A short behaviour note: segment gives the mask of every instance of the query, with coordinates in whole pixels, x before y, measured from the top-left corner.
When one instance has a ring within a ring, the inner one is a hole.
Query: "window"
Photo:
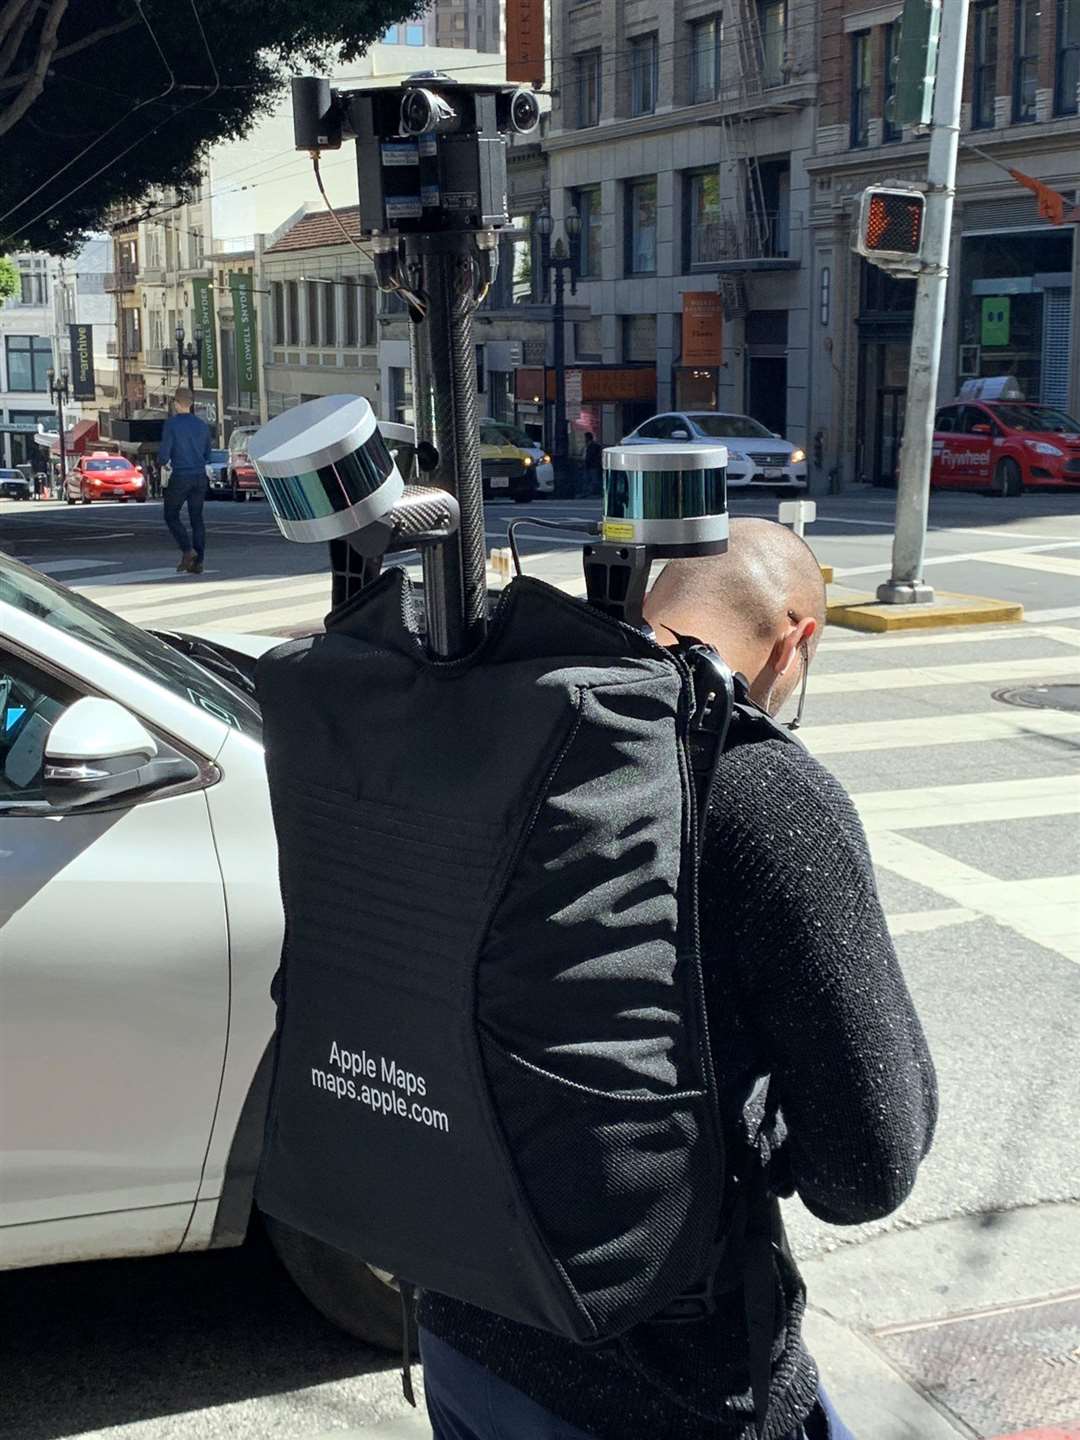
[[[397,423],[410,424],[414,423],[414,416],[411,371],[406,368],[393,367],[389,371],[389,382],[392,417]]]
[[[43,801],[44,750],[51,728],[64,710],[79,697],[66,686],[15,656],[0,650],[0,805],[5,811],[19,804]]]
[[[586,321],[576,322],[574,326],[574,339],[575,355],[578,360],[587,360],[600,361],[602,357],[601,321],[597,316]]]
[[[285,290],[284,283],[280,281],[272,281],[270,286],[271,292],[272,326],[272,341],[274,345],[280,346],[286,344],[285,315]]]
[[[655,179],[627,183],[625,190],[625,268],[626,274],[654,274],[656,270],[657,212],[657,188]]]
[[[361,280],[361,344],[365,346],[371,346],[375,344],[377,323],[376,318],[376,309],[377,291],[373,278],[365,275]]]
[[[579,242],[579,274],[581,278],[600,278],[602,271],[602,202],[600,185],[580,189],[571,193],[573,207],[577,209],[581,222]]]
[[[48,281],[46,269],[46,262],[43,258],[25,257],[17,261],[20,274],[20,292],[19,303],[23,305],[41,307],[47,305],[49,297]]]
[[[165,347],[164,313],[153,309],[149,314],[149,337],[151,350],[162,351]]]
[[[966,434],[1000,434],[993,422],[988,412],[979,407],[970,405],[962,407],[962,417],[959,429]]]
[[[146,231],[145,236],[145,264],[147,269],[153,270],[163,268],[163,253],[162,234],[161,230],[155,227]]]
[[[871,38],[869,30],[852,34],[851,41],[850,143],[852,148],[866,147],[869,143],[869,119],[871,84]]]
[[[972,128],[992,128],[994,124],[994,106],[996,87],[996,68],[998,44],[998,0],[981,0],[974,11],[974,54],[972,104]]]
[[[761,40],[763,81],[766,87],[778,86],[784,83],[787,21],[787,0],[757,0],[758,21]]]
[[[1036,93],[1038,86],[1040,7],[1047,0],[1016,0],[1013,88],[1013,120],[1018,123],[1036,120]]]
[[[395,45],[399,43],[399,26],[395,24],[387,28],[382,38],[382,43]]]
[[[656,316],[646,314],[637,314],[622,316],[623,361],[628,363],[641,362],[656,364]]]
[[[654,113],[656,107],[658,84],[658,38],[655,33],[630,40],[631,73],[631,114],[636,116]]]
[[[344,281],[344,302],[343,306],[344,324],[343,345],[347,348],[357,348],[359,341],[359,280],[355,277],[347,277]]]
[[[48,392],[48,369],[54,364],[51,341],[43,337],[20,336],[6,336],[7,387],[10,392]]]
[[[718,167],[691,173],[687,176],[685,224],[687,268],[716,263],[724,258],[724,246],[723,223],[720,202],[720,173]]]
[[[316,346],[320,343],[319,338],[320,286],[311,280],[307,280],[305,284],[306,296],[306,312],[307,330],[305,343],[309,346]]]
[[[123,308],[124,352],[126,356],[131,357],[139,354],[142,349],[142,338],[141,311],[138,306]]]
[[[1078,88],[1080,84],[1080,0],[1058,0],[1056,73],[1055,80],[1055,114],[1066,115],[1078,113]]]
[[[896,89],[896,64],[898,57],[898,48],[900,25],[897,20],[885,26],[884,81],[884,96],[882,138],[885,143],[899,141],[902,137],[902,128],[895,119]]]
[[[715,100],[719,94],[720,66],[721,22],[720,17],[712,17],[691,25],[690,59],[691,63],[690,92],[690,103],[697,104]]]
[[[601,104],[601,54],[599,50],[594,50],[575,56],[575,67],[577,106],[577,128],[587,128],[599,124]]]
[[[936,413],[934,429],[936,433],[952,433],[956,431],[959,414],[959,407],[945,407]]]
[[[322,344],[329,346],[337,345],[336,307],[337,285],[333,283],[323,283],[320,287],[322,294]]]
[[[204,261],[204,238],[200,229],[194,227],[189,233],[190,266],[194,269],[202,268]]]
[[[407,46],[418,47],[423,46],[424,42],[424,33],[422,24],[408,24],[404,26],[405,38],[404,42]]]

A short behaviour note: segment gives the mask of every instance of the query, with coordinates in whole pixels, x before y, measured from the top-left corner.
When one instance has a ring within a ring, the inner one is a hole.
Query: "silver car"
[[[724,442],[729,450],[728,489],[758,487],[794,495],[807,490],[806,452],[771,431],[749,416],[734,413],[693,411],[662,413],[645,422],[623,439],[623,444],[663,444]]]

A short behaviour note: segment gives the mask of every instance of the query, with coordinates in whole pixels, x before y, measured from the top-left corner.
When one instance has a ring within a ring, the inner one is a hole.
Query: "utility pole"
[[[878,587],[877,596],[881,602],[898,604],[932,602],[935,592],[923,579],[928,514],[933,435],[948,278],[948,266],[954,201],[964,64],[970,0],[949,0],[943,4],[927,176],[923,256],[924,266],[917,278],[905,422],[898,479],[896,520],[890,580]]]
[[[59,482],[61,493],[66,488],[66,443],[63,406],[69,394],[69,382],[68,371],[61,369],[58,379],[55,369],[49,368],[47,376],[50,395],[56,406],[59,426],[58,441],[60,478]]]
[[[568,473],[568,447],[566,405],[565,325],[565,278],[569,272],[572,294],[576,291],[577,266],[576,250],[582,222],[576,210],[570,210],[565,219],[565,227],[571,246],[569,255],[560,237],[548,253],[548,245],[553,227],[552,217],[546,209],[537,216],[536,225],[545,247],[541,263],[545,271],[552,272],[554,283],[553,306],[553,357],[555,376],[554,432],[551,445],[555,479],[556,493],[565,493],[570,490]]]

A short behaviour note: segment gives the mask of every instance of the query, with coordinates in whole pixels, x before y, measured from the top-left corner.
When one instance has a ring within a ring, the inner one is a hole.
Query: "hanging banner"
[[[218,384],[218,362],[214,299],[211,281],[207,279],[192,280],[195,327],[201,330],[202,340],[200,371],[202,386],[216,390]]]
[[[723,310],[722,297],[717,292],[684,292],[682,319],[682,367],[715,367],[722,364]]]
[[[72,371],[71,375],[72,387],[71,393],[73,399],[93,401],[96,395],[92,324],[69,324],[69,330]]]
[[[545,0],[506,0],[506,79],[512,82],[542,87],[545,79]]]
[[[230,276],[230,287],[233,304],[238,388],[243,391],[253,392],[257,390],[256,327],[253,294],[253,280],[251,275],[234,271]]]

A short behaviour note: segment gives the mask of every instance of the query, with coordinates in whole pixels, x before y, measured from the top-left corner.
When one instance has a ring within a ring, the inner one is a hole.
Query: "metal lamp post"
[[[175,332],[177,351],[177,365],[179,373],[182,363],[186,365],[187,379],[187,386],[190,390],[194,391],[194,367],[195,361],[199,354],[197,347],[189,341],[185,348],[185,331],[182,323],[177,323]]]
[[[569,489],[565,356],[565,280],[569,273],[571,294],[576,294],[577,267],[577,243],[581,230],[581,219],[576,209],[571,209],[565,217],[564,226],[569,242],[569,254],[561,236],[550,245],[554,221],[546,208],[536,216],[536,227],[542,242],[542,269],[554,276],[553,314],[554,331],[553,342],[553,358],[555,374],[555,403],[554,430],[551,447],[554,467],[556,491],[564,493]]]
[[[69,379],[67,370],[61,370],[58,379],[54,369],[49,367],[47,374],[49,393],[56,406],[58,421],[58,443],[61,490],[66,484],[66,442],[64,422],[63,406],[69,395]]]

